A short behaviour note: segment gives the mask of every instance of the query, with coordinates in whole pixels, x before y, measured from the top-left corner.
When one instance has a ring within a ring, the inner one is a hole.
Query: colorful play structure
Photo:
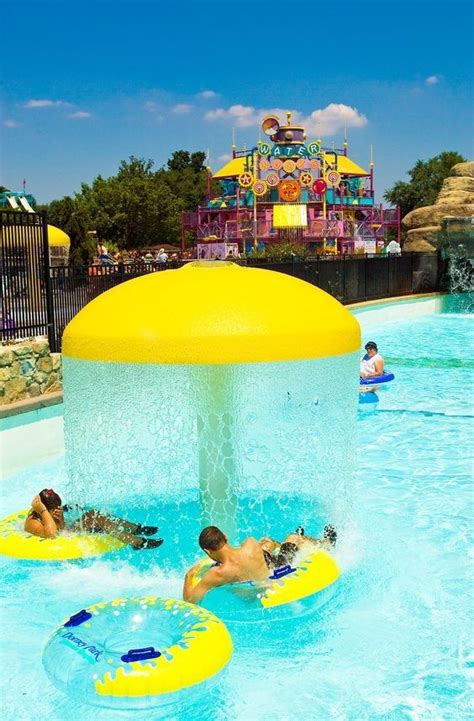
[[[323,147],[320,139],[307,142],[304,126],[292,124],[291,111],[284,126],[275,114],[263,118],[262,129],[268,140],[258,142],[253,149],[239,151],[232,145],[232,159],[209,179],[206,202],[194,212],[183,213],[181,220],[181,238],[184,251],[186,233],[190,231],[195,235],[198,259],[222,258],[257,249],[262,250],[271,243],[306,243],[311,254],[374,253],[382,249],[388,228],[395,228],[400,241],[400,208],[386,208],[374,200],[374,163],[371,157],[369,172],[365,170],[348,157],[348,143],[346,138],[342,149]],[[216,198],[211,196],[212,180],[219,181],[220,193]]]

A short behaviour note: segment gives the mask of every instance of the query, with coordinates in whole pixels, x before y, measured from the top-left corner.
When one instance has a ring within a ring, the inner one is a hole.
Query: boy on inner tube
[[[250,581],[260,581],[268,579],[270,571],[292,562],[298,550],[306,544],[315,547],[331,547],[335,545],[337,534],[332,526],[326,525],[322,540],[305,536],[304,529],[300,527],[281,543],[266,537],[259,540],[252,538],[245,539],[240,547],[234,547],[229,544],[226,536],[217,526],[207,526],[199,535],[199,546],[217,564],[208,570],[198,584],[193,587],[193,577],[201,565],[201,561],[188,570],[185,577],[183,592],[183,600],[198,604],[211,589],[228,584]]]
[[[30,534],[44,538],[55,538],[57,534],[63,531],[98,533],[102,532],[114,537],[136,550],[156,548],[163,544],[163,539],[142,538],[138,533],[146,536],[153,535],[158,531],[158,527],[150,526],[145,526],[102,514],[94,510],[88,510],[75,520],[66,520],[64,512],[68,513],[68,506],[63,507],[60,496],[52,489],[44,489],[33,498],[30,511],[25,522],[24,530]]]
[[[365,346],[366,354],[361,358],[360,365],[360,378],[366,378],[375,377],[383,375],[384,371],[384,359],[378,352],[378,348],[376,343],[372,341],[368,341]],[[376,386],[372,386],[368,387],[360,388],[360,392],[374,392],[379,388]]]

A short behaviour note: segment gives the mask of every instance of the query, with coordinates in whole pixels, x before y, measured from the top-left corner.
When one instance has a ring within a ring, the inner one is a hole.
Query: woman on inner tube
[[[156,548],[163,543],[163,538],[154,539],[140,537],[153,535],[158,531],[158,527],[141,525],[111,516],[106,515],[94,510],[88,510],[78,517],[66,519],[70,512],[67,506],[63,506],[60,496],[52,489],[44,489],[33,498],[30,511],[25,521],[24,530],[33,535],[43,538],[54,538],[62,531],[98,533],[102,532],[114,537],[136,550]]]

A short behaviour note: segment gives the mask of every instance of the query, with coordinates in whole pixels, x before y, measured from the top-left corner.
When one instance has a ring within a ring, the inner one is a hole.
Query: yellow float
[[[244,584],[248,590],[242,592],[242,584],[233,584],[209,593],[204,600],[204,605],[208,604],[214,593],[225,617],[227,607],[230,614],[228,620],[234,615],[234,620],[245,621],[254,621],[261,617],[261,613],[256,615],[251,613],[263,609],[271,609],[314,597],[316,603],[316,594],[328,588],[338,580],[340,572],[334,557],[328,552],[321,548],[300,562],[294,567],[288,565],[273,571],[266,580],[259,582],[251,582]],[[208,560],[204,560],[198,569],[192,581],[193,586],[197,585],[201,579],[213,564]],[[232,603],[226,606],[226,599],[230,599],[233,595]],[[211,602],[214,611],[219,607]],[[290,616],[294,614],[288,609]]]
[[[100,555],[123,548],[125,544],[113,537],[105,534],[75,533],[63,533],[52,539],[40,538],[24,531],[24,524],[30,509],[24,509],[8,516],[0,521],[0,554],[25,560],[57,561],[70,560]]]
[[[95,705],[116,708],[148,708],[182,700],[189,694],[195,694],[197,685],[207,681],[221,671],[231,658],[233,646],[229,632],[223,622],[207,610],[179,600],[154,596],[132,598],[121,598],[88,606],[72,616],[53,632],[44,649],[43,662],[47,674],[56,686],[76,699]]]

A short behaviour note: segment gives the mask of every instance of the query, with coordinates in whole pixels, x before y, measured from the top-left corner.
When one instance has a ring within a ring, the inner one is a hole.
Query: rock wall
[[[47,340],[34,340],[0,346],[0,405],[3,405],[53,392],[62,390],[61,353],[50,353],[49,346]]]
[[[407,230],[407,237],[402,249],[407,252],[435,251],[439,244],[439,235],[443,219],[449,216],[464,217],[468,218],[474,216],[474,161],[470,161],[456,164],[451,170],[451,175],[445,179],[434,205],[418,208],[410,212],[403,218],[402,223]]]

